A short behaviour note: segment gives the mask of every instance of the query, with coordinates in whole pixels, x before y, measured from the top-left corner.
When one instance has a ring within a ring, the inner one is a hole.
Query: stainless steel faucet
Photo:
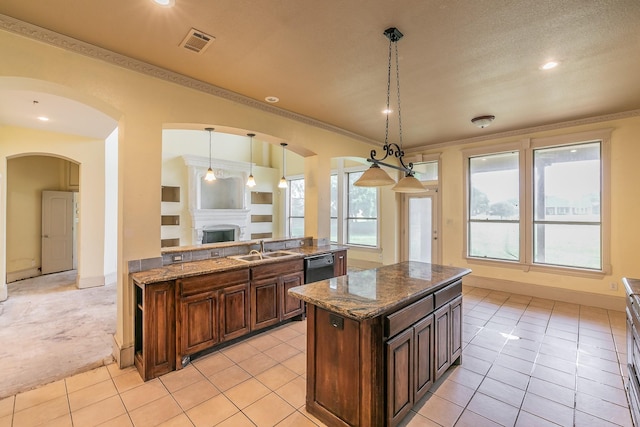
[[[263,253],[264,253],[264,240],[261,240],[260,243],[260,252]]]

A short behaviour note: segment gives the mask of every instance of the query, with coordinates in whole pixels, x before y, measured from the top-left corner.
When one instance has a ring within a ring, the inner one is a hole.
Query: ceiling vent
[[[196,29],[192,28],[187,35],[180,45],[180,46],[185,48],[189,50],[200,54],[204,52],[215,39],[215,37],[206,34]]]

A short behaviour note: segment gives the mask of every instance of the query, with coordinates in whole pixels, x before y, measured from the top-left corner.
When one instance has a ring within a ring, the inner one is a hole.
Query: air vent
[[[181,46],[189,50],[200,54],[204,52],[215,39],[215,37],[206,34],[202,32],[192,28],[187,35],[180,45]]]

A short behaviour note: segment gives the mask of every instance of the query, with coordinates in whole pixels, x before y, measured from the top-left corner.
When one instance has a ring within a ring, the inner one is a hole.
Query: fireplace
[[[203,235],[202,242],[203,244],[210,243],[222,242],[235,241],[235,228],[228,228],[226,229],[203,229]]]

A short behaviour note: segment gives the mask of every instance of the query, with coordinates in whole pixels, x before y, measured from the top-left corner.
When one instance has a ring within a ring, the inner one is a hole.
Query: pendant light
[[[247,187],[254,187],[256,184],[255,180],[252,173],[253,157],[253,137],[256,135],[252,133],[249,133],[246,135],[250,137],[250,174],[246,183]]]
[[[376,150],[371,150],[370,157],[366,160],[373,164],[354,184],[355,186],[370,187],[376,187],[394,184],[395,182],[385,171],[380,168],[381,165],[402,171],[405,175],[391,190],[402,193],[413,193],[427,191],[413,175],[413,163],[405,164],[403,159],[404,153],[402,146],[402,127],[400,101],[399,69],[398,50],[397,43],[404,35],[396,28],[392,27],[384,31],[384,35],[389,39],[387,86],[385,134],[384,155],[381,159],[376,159]],[[398,106],[399,144],[389,142],[388,134],[389,130],[390,98],[391,78],[392,50],[395,45],[395,57],[397,100]],[[400,165],[385,163],[384,160],[389,156],[397,158]]]
[[[208,127],[204,129],[209,132],[209,167],[206,174],[204,178],[205,181],[210,182],[217,180],[211,166],[211,135],[213,130],[214,132],[214,128]]]
[[[283,141],[280,145],[282,146],[282,160],[283,176],[282,176],[278,185],[279,188],[287,188],[287,182],[285,178],[286,163],[285,152],[285,148],[288,144],[284,142]]]

